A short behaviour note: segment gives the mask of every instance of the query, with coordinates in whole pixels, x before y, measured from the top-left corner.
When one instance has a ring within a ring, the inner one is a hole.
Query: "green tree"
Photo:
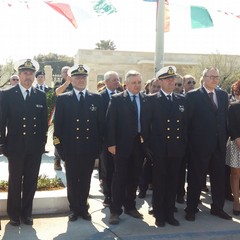
[[[100,40],[100,42],[96,43],[96,46],[98,46],[94,49],[101,50],[116,50],[116,46],[114,42],[115,41],[107,40]]]
[[[40,54],[36,56],[34,56],[34,59],[39,62],[40,65],[40,69],[43,69],[45,65],[51,65],[51,66],[53,70],[53,75],[58,74],[60,74],[61,70],[62,67],[67,66],[72,66],[74,65],[74,61],[73,57],[71,57],[64,55],[59,55],[55,53],[50,53],[46,55],[42,54]]]
[[[10,59],[11,60],[7,60],[6,64],[2,65],[0,65],[0,88],[4,87],[9,80],[10,76],[14,74],[15,72],[13,65],[13,61]]]
[[[199,62],[197,66],[189,68],[185,67],[184,72],[191,74],[197,78],[195,79],[199,79],[202,75],[203,70],[208,67],[213,66],[218,68],[220,72],[220,82],[219,86],[223,89],[229,92],[230,92],[231,87],[232,83],[239,79],[240,79],[240,60],[239,56],[223,55],[219,53],[208,55],[203,55],[199,58]]]

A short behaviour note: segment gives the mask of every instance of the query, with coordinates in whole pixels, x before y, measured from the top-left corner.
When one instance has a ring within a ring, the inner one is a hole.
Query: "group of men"
[[[201,189],[208,170],[210,174],[212,197],[211,214],[224,219],[232,219],[229,215],[223,211],[224,199],[224,173],[227,132],[227,120],[228,98],[227,93],[217,88],[219,81],[219,72],[217,68],[211,67],[203,71],[203,86],[197,90],[188,92],[185,96],[174,93],[175,85],[175,79],[177,75],[175,66],[165,66],[156,73],[156,80],[160,83],[161,90],[152,95],[147,95],[141,92],[142,82],[142,77],[140,73],[134,70],[128,71],[125,78],[126,90],[118,93],[119,81],[118,73],[111,71],[105,73],[104,77],[106,88],[99,95],[87,90],[87,85],[89,69],[86,65],[80,64],[67,69],[68,80],[63,82],[56,90],[57,95],[55,115],[53,143],[60,158],[65,161],[67,184],[67,193],[70,210],[69,221],[76,221],[79,216],[86,220],[90,221],[88,198],[90,186],[91,176],[96,158],[100,158],[101,166],[101,175],[103,182],[104,204],[110,208],[109,224],[118,224],[124,207],[124,213],[141,220],[144,216],[136,209],[136,193],[143,164],[144,158],[148,158],[153,164],[153,191],[152,202],[155,224],[159,227],[164,227],[166,222],[171,225],[178,226],[179,222],[174,216],[175,201],[181,164],[188,148],[190,157],[188,163],[188,189],[186,213],[186,220],[194,222],[197,211]],[[38,63],[29,59],[18,62],[15,66],[19,73],[19,84],[12,88],[2,93],[0,131],[0,152],[9,158],[9,182],[7,211],[12,225],[18,226],[21,218],[24,224],[32,225],[32,203],[37,183],[37,179],[41,158],[46,141],[47,125],[47,110],[45,93],[32,86],[34,75],[38,68]],[[64,91],[71,83],[71,89],[65,93]]]

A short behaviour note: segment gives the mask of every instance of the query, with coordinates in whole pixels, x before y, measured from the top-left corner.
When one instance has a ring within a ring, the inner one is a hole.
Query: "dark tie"
[[[171,95],[168,95],[166,96],[168,100],[172,102],[172,100]]]
[[[40,85],[40,90],[44,91],[43,90],[43,86],[41,85]]]
[[[27,95],[26,96],[25,101],[29,101],[30,95],[29,90],[26,90]]]
[[[217,106],[215,102],[214,103],[213,92],[208,93],[209,96],[212,104],[212,106],[215,111],[217,110]]]
[[[83,106],[84,105],[84,101],[85,101],[83,92],[79,92],[80,98],[79,97],[80,106]]]
[[[136,99],[136,95],[131,96],[133,97],[133,98],[132,102],[135,110],[138,114],[138,109]]]

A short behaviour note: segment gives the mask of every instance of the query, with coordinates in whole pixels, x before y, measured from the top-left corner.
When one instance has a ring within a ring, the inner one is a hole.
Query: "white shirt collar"
[[[172,94],[172,92],[168,94],[169,93],[167,93],[163,90],[161,88],[161,90],[165,96],[171,95],[170,96],[172,97],[173,92]]]
[[[25,89],[19,82],[19,86],[21,91],[24,97],[26,94],[26,90],[28,89]],[[27,90],[29,90],[29,94],[31,94],[31,91],[32,87],[31,87]]]
[[[130,97],[134,96],[138,97],[139,95],[139,93],[135,94],[131,93],[127,88],[127,91]]]
[[[212,91],[208,90],[205,86],[203,86],[207,93],[210,94],[208,93],[213,92],[214,96],[215,94],[215,89]]]
[[[80,91],[74,88],[73,89],[74,91],[78,99],[79,99],[80,95],[79,97],[79,92],[83,92],[83,96],[85,97],[86,93],[86,87],[84,90]]]

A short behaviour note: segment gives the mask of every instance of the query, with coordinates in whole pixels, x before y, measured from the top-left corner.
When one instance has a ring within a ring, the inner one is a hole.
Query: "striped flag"
[[[98,0],[73,2],[69,1],[58,1],[54,0],[56,1],[44,1],[45,3],[51,7],[70,21],[75,28],[77,28],[78,24],[76,18],[80,19],[80,21],[84,19],[100,16],[108,15],[117,12],[117,10],[109,0]]]
[[[211,27],[213,26],[213,22],[210,14],[206,8],[201,6],[181,6],[176,4],[175,8],[176,7],[178,7],[181,9],[186,9],[186,8],[190,9],[190,15],[189,17],[191,21],[191,28],[195,29],[200,28],[206,28]],[[170,16],[169,3],[167,0],[165,0],[165,14],[164,19],[165,17],[164,26],[164,32],[168,32],[170,29],[170,18],[172,18],[175,16]],[[158,3],[158,0],[144,0],[142,1],[150,2],[154,2]]]

